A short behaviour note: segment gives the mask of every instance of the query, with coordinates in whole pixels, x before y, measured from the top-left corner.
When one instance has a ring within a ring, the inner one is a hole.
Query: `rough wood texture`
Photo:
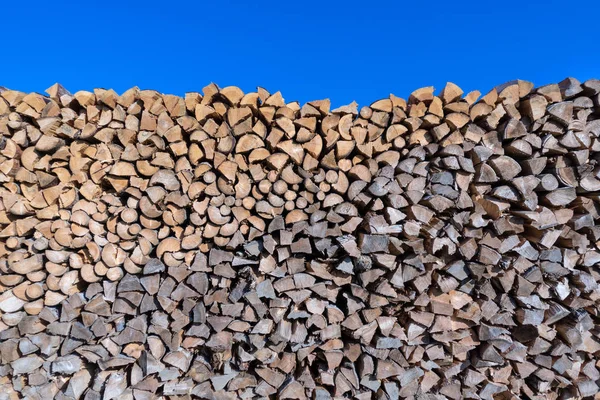
[[[47,90],[48,96],[0,89],[0,399],[231,399],[242,398],[317,399],[339,398],[376,399],[571,399],[598,396],[600,343],[600,248],[600,166],[600,82],[569,80],[535,89],[530,82],[514,81],[498,86],[484,96],[449,83],[438,95],[431,86],[414,91],[406,100],[392,95],[360,109],[355,103],[332,110],[328,99],[299,104],[262,89],[246,94],[236,87],[220,88],[213,84],[184,98],[133,88],[120,95],[105,89],[72,94],[58,84]]]

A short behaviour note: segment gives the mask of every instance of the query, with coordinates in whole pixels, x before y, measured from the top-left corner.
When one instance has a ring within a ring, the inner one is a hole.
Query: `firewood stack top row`
[[[450,82],[438,93],[432,86],[416,90],[406,100],[393,95],[360,108],[354,103],[331,110],[329,100],[286,103],[282,95],[261,89],[245,95],[239,88],[211,85],[182,97],[133,88],[120,95],[111,90],[69,92],[57,83],[43,95],[0,88],[0,399],[66,400],[235,399],[555,399],[599,398],[600,370],[600,225],[600,80],[568,80],[537,88],[527,81],[510,81],[482,96],[478,91],[466,93]]]

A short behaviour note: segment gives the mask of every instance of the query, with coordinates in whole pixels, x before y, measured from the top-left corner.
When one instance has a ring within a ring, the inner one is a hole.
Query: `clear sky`
[[[503,82],[518,78],[533,81],[537,86],[557,82],[570,75],[582,80],[593,77],[600,78],[600,1],[551,0],[455,1],[450,0],[408,1],[221,1],[128,1],[98,0],[66,1],[11,0],[1,2],[2,56],[0,60],[0,85],[19,90],[41,92],[57,81],[72,92],[100,87],[113,88],[119,93],[133,86],[179,95],[198,90],[213,81],[220,86],[237,85],[247,92],[261,86],[272,92],[280,90],[286,100],[303,102],[329,97],[335,107],[355,101],[364,106],[391,93],[405,98],[416,88],[433,85],[440,90],[447,80],[456,83],[466,91],[478,89],[484,92]]]

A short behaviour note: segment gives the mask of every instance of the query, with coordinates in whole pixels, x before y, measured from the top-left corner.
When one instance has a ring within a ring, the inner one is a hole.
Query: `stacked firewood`
[[[181,97],[133,88],[120,95],[109,89],[71,93],[57,83],[43,95],[0,88],[0,399],[248,399],[255,398],[308,399],[350,398],[361,399],[572,399],[598,396],[600,380],[600,224],[600,80],[568,80],[538,88],[525,81],[511,81],[482,96],[449,83],[437,95],[431,86],[414,91],[407,100],[392,95],[360,109],[356,103],[330,110],[329,100],[286,103],[281,94],[262,89],[246,94],[236,87],[209,86]]]

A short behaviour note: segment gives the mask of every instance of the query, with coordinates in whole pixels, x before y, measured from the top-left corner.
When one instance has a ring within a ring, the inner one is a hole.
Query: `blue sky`
[[[99,87],[112,88],[120,93],[132,86],[180,95],[199,90],[212,81],[220,86],[237,85],[247,92],[261,86],[272,92],[280,90],[287,101],[305,101],[328,98],[337,106],[355,101],[364,106],[391,93],[405,98],[416,88],[433,85],[440,90],[447,80],[456,83],[466,91],[478,89],[484,92],[496,85],[517,78],[533,81],[537,86],[557,82],[570,75],[582,80],[593,77],[600,78],[600,43],[597,19],[600,14],[600,1],[515,0],[495,1],[313,1],[144,1],[3,1],[0,28],[3,49],[0,64],[0,85],[19,90],[41,92],[57,81],[73,92]]]

